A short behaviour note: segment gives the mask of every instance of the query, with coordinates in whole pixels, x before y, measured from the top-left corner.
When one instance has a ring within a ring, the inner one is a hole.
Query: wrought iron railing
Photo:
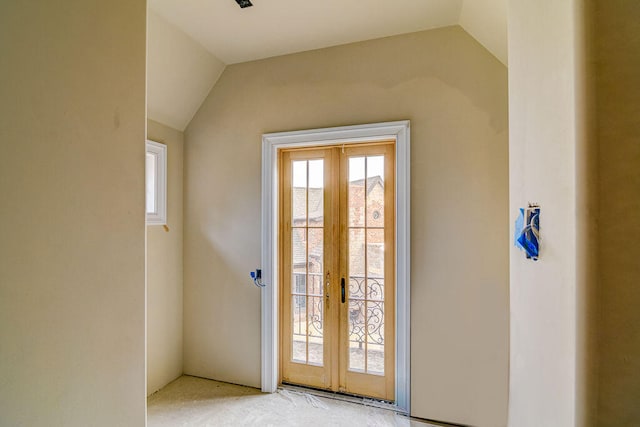
[[[359,348],[362,349],[364,341],[368,340],[369,343],[384,344],[384,281],[382,277],[350,276],[349,281],[349,341],[357,343]]]
[[[349,341],[357,344],[361,350],[366,339],[371,344],[384,344],[384,279],[380,277],[351,276],[349,282],[348,302],[349,320]],[[322,275],[321,273],[308,273],[309,283],[305,283],[307,274],[301,273],[294,273],[294,281],[293,328],[293,335],[303,337],[322,337],[324,321]],[[310,292],[306,293],[307,288]]]

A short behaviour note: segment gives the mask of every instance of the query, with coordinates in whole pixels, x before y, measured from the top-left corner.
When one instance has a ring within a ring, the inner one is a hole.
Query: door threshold
[[[284,390],[300,393],[304,393],[319,397],[321,397],[363,405],[391,411],[401,415],[410,415],[406,411],[400,408],[393,402],[367,397],[319,389],[297,385],[286,383],[281,383],[278,388]]]

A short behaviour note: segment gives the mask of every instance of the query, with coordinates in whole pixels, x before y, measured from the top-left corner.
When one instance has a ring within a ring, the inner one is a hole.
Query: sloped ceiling
[[[148,59],[148,117],[180,130],[185,128],[216,81],[225,65],[360,41],[459,24],[472,36],[503,63],[507,64],[507,0],[365,0],[355,1],[333,0],[252,0],[254,6],[242,9],[232,0],[149,0]]]
[[[148,14],[147,69],[147,117],[181,131],[185,129],[224,69],[225,65],[222,61],[179,29],[151,10]]]
[[[473,37],[478,41],[504,64],[507,65],[507,0],[464,0],[459,19],[459,24]]]

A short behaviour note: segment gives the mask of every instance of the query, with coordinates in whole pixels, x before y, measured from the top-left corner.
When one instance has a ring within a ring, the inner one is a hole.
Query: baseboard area
[[[326,398],[353,403],[377,408],[392,411],[398,414],[406,416],[412,420],[418,421],[434,427],[473,427],[462,424],[455,424],[434,420],[415,417],[410,416],[407,412],[399,408],[393,403],[370,398],[323,390],[285,383],[278,386],[279,389],[303,394],[306,393],[314,396]]]
[[[285,384],[279,385],[279,389],[282,389],[295,392],[311,394],[320,397],[349,402],[382,409],[393,411],[399,414],[408,415],[405,411],[396,406],[394,403],[365,397],[317,389],[291,384]]]

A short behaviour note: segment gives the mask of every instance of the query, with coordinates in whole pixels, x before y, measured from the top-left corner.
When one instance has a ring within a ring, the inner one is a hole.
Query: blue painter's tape
[[[516,246],[523,249],[528,259],[537,260],[539,256],[539,251],[540,207],[530,207],[532,208],[525,209],[521,208],[520,213],[515,224],[514,242]]]

